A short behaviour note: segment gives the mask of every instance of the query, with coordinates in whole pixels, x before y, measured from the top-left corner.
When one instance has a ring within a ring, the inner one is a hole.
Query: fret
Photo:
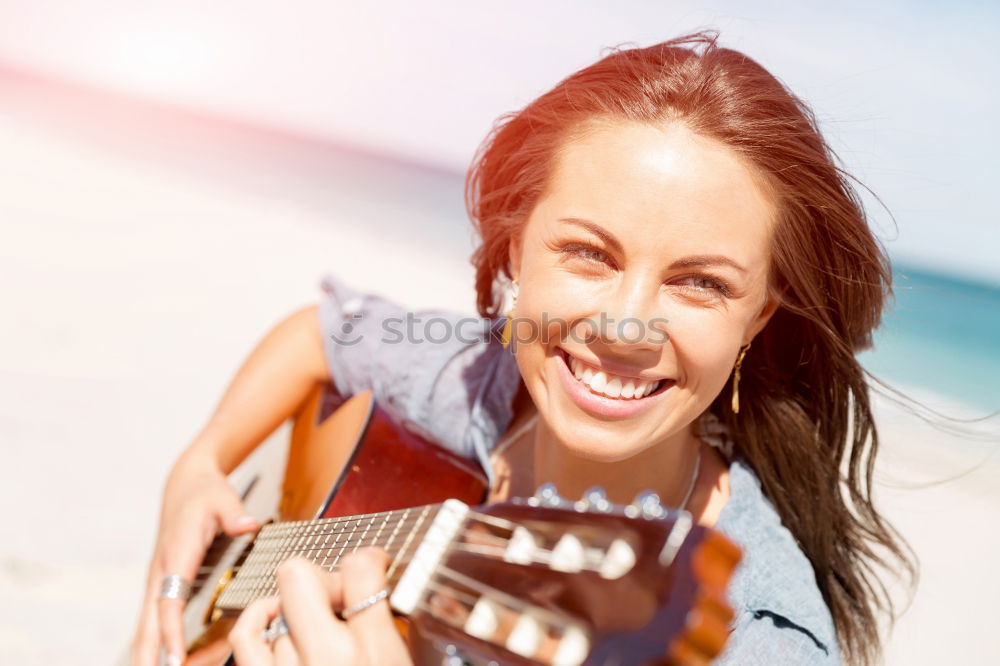
[[[387,572],[386,579],[392,581],[398,564],[402,562],[405,554],[417,531],[422,524],[431,508],[431,506],[426,506],[421,513],[414,528],[409,533],[398,554],[393,560]]]
[[[270,542],[266,543],[261,541],[256,544],[254,551],[255,556],[266,554],[270,555],[276,552],[291,555],[299,555],[314,560],[320,558],[322,553],[331,549],[330,537],[345,537],[337,540],[342,543],[342,549],[354,549],[363,545],[377,545],[375,537],[372,536],[362,540],[361,536],[366,532],[371,532],[371,525],[365,525],[362,529],[352,530],[336,533],[325,531],[316,537],[310,537],[310,544],[273,547]],[[378,524],[378,516],[370,520],[372,524]],[[388,524],[392,516],[384,517],[384,523]]]
[[[378,529],[373,539],[373,545],[378,545],[379,538],[384,528],[388,522],[389,518],[389,514],[386,514],[383,519],[381,523],[379,524]]]
[[[366,523],[364,530],[360,536],[357,544],[355,544],[354,551],[351,552],[356,552],[365,542],[365,538],[367,535],[373,522],[374,522],[374,517]]]
[[[405,563],[411,548],[422,540],[426,519],[441,505],[430,505],[416,509],[406,509],[338,518],[307,521],[290,521],[266,525],[257,536],[251,550],[232,581],[223,589],[216,606],[230,611],[244,608],[257,598],[274,594],[277,588],[276,572],[281,563],[293,556],[301,556],[329,571],[336,570],[343,556],[364,546],[379,546],[385,548],[393,557],[388,576],[395,575],[397,567]],[[407,532],[399,553],[393,553],[392,548],[400,539],[403,529]]]
[[[336,555],[337,551],[343,547],[343,543],[349,538],[349,534],[346,528],[345,522],[338,531],[334,534],[326,555],[326,567],[330,572],[336,569],[338,561]]]
[[[408,517],[411,510],[412,509],[406,508],[395,528],[390,535],[389,539],[386,545],[386,551],[391,553],[390,545],[393,542],[401,527]]]
[[[319,565],[325,569],[332,570],[326,566],[330,555],[330,552],[337,542],[338,537],[338,533],[328,531],[324,536],[323,546],[325,550],[322,563]]]
[[[266,565],[266,558],[261,558],[257,561],[252,561],[249,556],[245,565],[250,565],[250,570],[248,573],[252,574],[249,578],[244,590],[244,603],[249,604],[255,597],[255,590],[258,578]]]
[[[297,531],[297,536],[293,550],[290,556],[294,555],[298,555],[304,551],[307,541],[308,525],[307,525]]]
[[[332,566],[327,564],[333,549],[336,545],[340,534],[335,532],[333,533],[327,533],[324,540],[324,549],[323,558],[319,565],[323,568],[332,571]],[[330,542],[332,536],[332,543]]]

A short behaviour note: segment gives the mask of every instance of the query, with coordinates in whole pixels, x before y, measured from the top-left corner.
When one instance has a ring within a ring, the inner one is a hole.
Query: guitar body
[[[343,401],[330,384],[316,386],[295,416],[287,462],[283,471],[280,498],[261,498],[252,486],[244,498],[249,513],[271,517],[278,522],[330,518],[394,510],[437,503],[453,497],[471,505],[483,501],[488,483],[479,466],[397,425],[375,402],[369,390]],[[214,603],[253,544],[253,535],[232,539],[222,536],[216,538],[202,564],[193,595],[185,611],[185,636],[190,640],[188,662],[192,666],[219,666],[230,658],[226,636],[237,618],[214,610]],[[260,476],[274,475],[275,470],[260,469]]]
[[[245,509],[264,523],[259,532],[232,539],[220,535],[211,544],[199,570],[184,614],[189,666],[218,666],[232,663],[227,637],[240,612],[255,600],[276,592],[276,570],[287,557],[300,556],[333,571],[342,557],[368,544],[382,547],[394,557],[387,574],[392,591],[388,601],[418,663],[441,663],[442,658],[480,665],[500,663],[521,666],[593,666],[655,664],[704,666],[722,651],[734,613],[726,601],[726,587],[741,557],[740,549],[719,532],[696,524],[689,513],[660,506],[655,494],[626,506],[610,503],[601,489],[593,488],[577,501],[565,500],[549,485],[532,496],[484,506],[487,482],[478,466],[397,425],[374,401],[369,390],[343,401],[329,385],[318,385],[295,415],[286,464],[245,462],[238,473],[258,472],[242,495]],[[280,453],[263,446],[258,453]]]

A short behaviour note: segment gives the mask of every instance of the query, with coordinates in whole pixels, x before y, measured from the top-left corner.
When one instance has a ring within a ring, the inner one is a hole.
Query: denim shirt
[[[425,310],[409,313],[405,308],[374,293],[358,291],[329,273],[321,280],[320,323],[325,355],[333,383],[344,397],[370,389],[379,405],[406,428],[480,463],[492,482],[489,453],[513,420],[512,405],[521,377],[513,355],[498,342],[503,320],[487,320],[449,311]],[[700,436],[729,459],[730,495],[714,527],[742,547],[743,557],[729,585],[728,596],[735,614],[726,648],[714,664],[841,664],[832,617],[816,584],[812,566],[764,493],[751,465],[735,451],[724,425],[708,411],[699,420]]]

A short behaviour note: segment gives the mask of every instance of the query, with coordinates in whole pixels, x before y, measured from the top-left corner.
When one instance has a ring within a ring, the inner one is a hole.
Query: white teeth
[[[602,371],[597,371],[593,376],[589,383],[592,390],[597,393],[603,393],[607,382],[607,375]]]
[[[610,375],[600,370],[596,371],[573,357],[567,355],[571,371],[578,380],[589,386],[592,391],[616,399],[639,399],[653,392],[659,385],[661,381],[642,381]]]

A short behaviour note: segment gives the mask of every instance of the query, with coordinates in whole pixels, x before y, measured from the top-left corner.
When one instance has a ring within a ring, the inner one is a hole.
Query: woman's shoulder
[[[460,454],[484,462],[488,452],[511,419],[511,402],[518,386],[519,374],[509,352],[498,343],[503,320],[490,320],[453,311],[436,309],[412,310],[374,292],[360,290],[329,272],[322,277],[319,317],[325,355],[333,384],[345,396],[371,389],[377,403],[405,427]]]
[[[736,614],[729,643],[717,663],[749,664],[800,663],[834,664],[841,662],[832,616],[817,585],[813,568],[791,533],[782,523],[776,509],[763,492],[758,478],[747,461],[738,455],[731,459],[729,476],[730,496],[714,527],[741,546],[744,555],[730,583],[729,598]]]

